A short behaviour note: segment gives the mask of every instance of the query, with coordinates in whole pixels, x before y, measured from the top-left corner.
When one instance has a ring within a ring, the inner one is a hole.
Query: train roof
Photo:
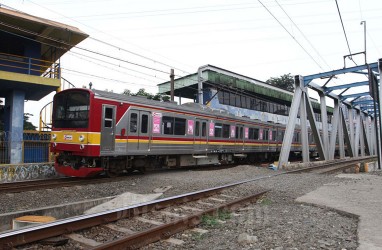
[[[89,90],[94,93],[96,98],[101,98],[113,100],[117,101],[133,103],[152,106],[169,109],[175,110],[181,112],[187,112],[201,114],[208,116],[217,116],[222,117],[228,119],[236,119],[246,121],[261,123],[269,125],[269,122],[265,122],[255,119],[251,119],[247,117],[242,117],[236,116],[227,112],[226,110],[216,109],[211,108],[208,106],[197,103],[187,103],[179,105],[175,102],[165,102],[148,99],[143,96],[129,96],[122,94],[93,89]]]

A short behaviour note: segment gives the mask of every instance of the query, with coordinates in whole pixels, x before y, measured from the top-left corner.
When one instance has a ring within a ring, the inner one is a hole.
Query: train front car
[[[66,176],[85,177],[90,177],[101,173],[105,170],[97,165],[97,159],[99,159],[100,137],[99,133],[94,132],[91,116],[92,117],[101,111],[92,110],[91,105],[94,100],[94,94],[91,90],[85,89],[70,89],[59,92],[55,95],[53,103],[52,128],[52,132],[51,151],[56,154],[55,164],[55,168],[57,172]]]

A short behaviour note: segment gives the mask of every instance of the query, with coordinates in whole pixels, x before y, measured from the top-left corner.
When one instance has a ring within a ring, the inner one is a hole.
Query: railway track
[[[61,236],[60,238],[53,239],[49,242],[64,242],[75,239],[85,245],[85,249],[136,249],[159,240],[168,238],[177,233],[196,226],[201,223],[203,217],[208,215],[213,216],[225,211],[232,211],[247,203],[255,201],[267,192],[265,191],[258,192],[241,197],[224,194],[228,189],[254,180],[247,180],[241,182],[167,198],[114,210],[93,214],[80,216],[45,224],[30,228],[25,228],[0,234],[0,249],[11,249],[18,246],[54,237]],[[84,231],[95,227],[99,230],[110,229],[114,231],[113,235],[118,234],[118,239],[105,242],[96,242],[91,239],[84,239]],[[118,222],[127,225],[130,223],[135,224],[138,222],[145,224],[151,224],[148,226],[134,226],[134,228],[141,228],[141,231],[132,232],[130,229],[120,226]],[[179,211],[182,210],[182,214],[177,214],[173,211]],[[157,221],[164,218],[164,214],[166,217],[163,221]],[[71,249],[70,245],[67,249]]]
[[[127,178],[122,176],[123,177],[110,178],[106,178],[102,177],[89,179],[69,178],[50,179],[44,180],[40,180],[20,182],[16,182],[0,184],[0,194],[5,193],[12,193],[30,191],[42,189],[47,189],[51,188],[64,187],[79,185],[85,185],[89,184],[109,182],[116,181],[121,181]]]
[[[329,173],[353,166],[357,163],[374,161],[376,157],[363,157],[344,161],[335,161],[328,163],[302,169],[276,173],[271,175],[263,176],[223,186],[176,196],[136,205],[90,215],[84,215],[41,225],[30,228],[25,228],[0,234],[0,249],[6,249],[58,236],[62,237],[57,242],[75,238],[80,239],[84,237],[84,230],[91,230],[91,228],[99,228],[96,230],[111,230],[118,234],[118,239],[95,242],[88,238],[86,242],[91,242],[91,249],[135,249],[159,240],[167,238],[174,234],[198,225],[204,216],[218,213],[224,210],[233,210],[241,204],[255,200],[265,193],[261,192],[242,197],[232,197],[222,194],[223,191],[242,184],[286,174],[304,172],[310,172],[322,174]],[[147,223],[154,223],[154,225],[144,227],[137,226],[143,230],[134,232],[117,224],[122,221],[127,224],[140,222]],[[155,222],[159,218],[163,218],[163,214],[172,218],[155,224]],[[180,214],[173,213],[174,211],[184,211]],[[84,180],[80,182],[74,182],[76,186]],[[201,203],[203,207],[198,207]],[[98,182],[101,180],[92,180]]]
[[[47,189],[52,188],[73,186],[78,185],[85,185],[99,183],[113,182],[125,180],[129,176],[122,176],[111,178],[106,178],[101,176],[90,179],[66,178],[43,180],[10,183],[0,184],[0,194],[5,193],[12,193],[30,191],[42,189]],[[354,166],[354,164],[361,162],[367,162],[378,159],[375,157],[360,157],[360,158],[344,161],[335,161],[306,168],[288,171],[287,173],[314,172],[314,173],[327,174],[340,171],[347,168]],[[215,166],[204,168],[186,168],[181,170],[189,171],[189,169],[206,170],[216,169],[218,168]],[[235,167],[231,164],[226,166],[226,168]],[[156,170],[152,173],[161,172],[164,170]],[[172,171],[175,169],[165,169],[165,171]]]

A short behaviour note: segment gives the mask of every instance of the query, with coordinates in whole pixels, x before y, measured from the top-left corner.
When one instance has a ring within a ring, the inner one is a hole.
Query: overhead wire
[[[292,23],[298,30],[304,38],[306,40],[316,53],[326,65],[330,70],[333,67],[330,67],[323,57],[321,55],[317,49],[315,47],[305,35],[304,33],[299,27],[292,19],[282,6],[281,7],[280,3],[276,0],[275,1],[280,8]]]
[[[338,3],[338,2],[339,1],[335,0],[337,8],[337,9],[341,23],[343,31],[346,41],[349,52],[349,59],[355,63],[357,66],[357,64],[352,57],[352,55],[349,43],[346,32],[343,21],[340,10]]]
[[[61,16],[68,19],[85,26],[91,29],[95,30],[99,32],[107,35],[115,39],[122,40],[120,41],[127,42],[117,37],[111,35],[103,31],[99,30],[95,28],[85,24],[74,19],[66,16],[56,11],[50,9],[46,7],[40,5],[36,3],[31,0],[27,0],[30,2],[40,7],[41,8],[48,10]],[[140,54],[132,51],[121,48],[117,46],[113,45],[113,47],[117,47],[117,48],[122,50],[122,49],[126,52],[130,53],[134,55],[154,62],[158,64],[160,64],[164,66],[169,67],[176,69],[185,73],[189,73],[187,71],[179,69],[179,68],[171,66],[165,63],[159,61]],[[103,41],[102,42],[109,45],[111,44]],[[101,40],[97,39],[99,42],[101,42]],[[170,72],[166,72],[167,75]],[[161,55],[160,55],[160,56],[164,57]]]
[[[322,67],[313,57],[298,41],[289,31],[278,19],[261,1],[262,0],[258,0],[258,1],[267,11],[280,25],[292,38],[304,51],[316,64],[317,66],[323,70],[325,70]]]

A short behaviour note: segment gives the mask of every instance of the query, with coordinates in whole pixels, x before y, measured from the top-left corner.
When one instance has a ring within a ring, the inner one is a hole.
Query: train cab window
[[[87,128],[89,123],[90,99],[89,93],[85,91],[78,90],[76,91],[59,92],[54,98],[53,114],[52,117],[53,127],[58,128]]]
[[[222,137],[222,124],[220,123],[216,123],[215,126],[215,132],[214,136],[218,138],[221,137]]]
[[[207,126],[206,122],[203,122],[202,125],[202,137],[205,137],[206,136]]]
[[[132,133],[136,133],[137,131],[137,114],[135,113],[131,113],[130,118],[130,127],[129,131]]]
[[[180,118],[175,118],[174,134],[177,135],[185,135],[186,133],[186,119]]]
[[[106,107],[105,109],[104,126],[106,128],[111,128],[113,124],[113,109],[111,108]]]
[[[141,133],[147,133],[148,131],[148,116],[147,114],[143,114],[141,118]]]
[[[200,134],[200,130],[199,132],[200,128],[200,123],[201,122],[197,121],[195,123],[195,136],[199,136]]]
[[[223,138],[229,138],[230,126],[226,124],[223,124],[222,127],[222,132]]]

